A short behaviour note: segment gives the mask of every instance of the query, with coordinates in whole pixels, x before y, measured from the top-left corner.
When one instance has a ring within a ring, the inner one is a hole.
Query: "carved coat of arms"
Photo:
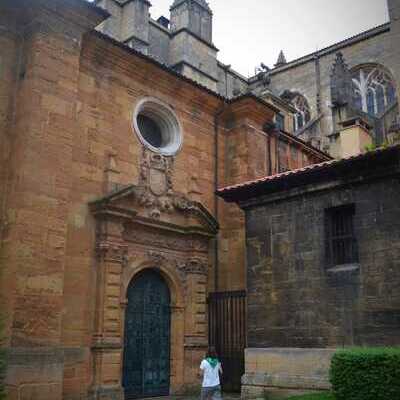
[[[150,210],[150,216],[154,218],[159,218],[162,212],[170,212],[174,209],[173,200],[172,175],[173,171],[173,158],[154,153],[144,148],[141,165],[140,185],[141,189],[140,200],[141,204]]]

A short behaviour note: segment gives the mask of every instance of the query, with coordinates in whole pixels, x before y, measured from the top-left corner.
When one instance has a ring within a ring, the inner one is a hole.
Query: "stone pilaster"
[[[100,229],[96,251],[98,260],[97,265],[97,289],[95,331],[93,338],[92,348],[94,369],[93,384],[89,394],[93,400],[105,399],[110,400],[124,399],[121,384],[122,354],[123,349],[122,344],[123,317],[126,304],[121,303],[121,283],[122,269],[126,260],[127,246],[115,236],[120,230],[119,222],[99,221]]]
[[[190,385],[196,381],[196,377],[199,365],[208,345],[207,324],[207,306],[206,302],[207,296],[207,289],[208,263],[206,259],[197,258],[191,258],[178,268],[184,273],[185,278],[186,300],[185,325],[185,363],[188,367],[185,370],[185,380]]]
[[[7,213],[8,226],[2,251],[6,267],[2,278],[8,285],[2,293],[7,297],[8,347],[12,366],[9,370],[5,381],[11,395],[19,392],[20,398],[61,399],[63,390],[64,348],[62,325],[65,308],[64,290],[66,273],[66,252],[68,232],[68,201],[72,186],[72,176],[70,172],[75,135],[78,130],[77,121],[78,83],[82,36],[102,20],[103,12],[84,2],[65,2],[57,0],[39,0],[35,2],[16,0],[2,2],[0,13],[18,14],[18,24],[12,28],[17,35],[17,44],[19,60],[15,100],[15,115],[9,129],[12,139],[9,164],[13,173],[8,186]],[[35,351],[39,347],[44,351]],[[24,365],[23,359],[29,360]],[[49,374],[49,367],[54,373]]]

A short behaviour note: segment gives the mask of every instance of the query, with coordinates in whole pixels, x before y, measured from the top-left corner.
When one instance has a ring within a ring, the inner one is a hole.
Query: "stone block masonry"
[[[399,276],[400,232],[399,181],[388,177],[380,182],[368,183],[354,187],[343,187],[321,193],[295,197],[249,210],[246,219],[247,232],[248,298],[248,339],[250,347],[335,347],[345,345],[399,345],[400,315]],[[325,254],[325,209],[353,203],[355,207],[354,226],[360,261],[355,270],[329,270]]]
[[[242,399],[255,399],[260,398],[277,399],[281,398],[283,399],[292,394],[309,393],[315,391],[322,391],[330,389],[329,376],[329,368],[331,359],[335,351],[334,349],[317,349],[273,348],[269,349],[259,348],[248,348],[245,353],[245,374],[242,379]]]
[[[159,64],[153,59],[93,30],[108,14],[83,0],[5,0],[0,3],[0,23],[7,28],[0,36],[1,71],[0,123],[1,279],[1,307],[7,315],[7,343],[10,366],[6,381],[10,400],[81,400],[86,398],[107,400],[122,399],[125,314],[127,307],[126,292],[130,282],[145,269],[157,270],[167,283],[171,293],[170,393],[180,393],[198,383],[197,368],[207,346],[207,293],[215,290],[216,274],[222,289],[241,289],[245,284],[243,215],[221,211],[217,222],[212,214],[217,210],[215,193],[217,171],[220,184],[268,174],[268,156],[277,169],[279,154],[275,151],[267,152],[268,136],[262,127],[273,120],[275,108],[249,95],[230,102]],[[134,109],[139,102],[151,96],[174,112],[182,130],[182,149],[169,157],[143,147],[132,125]],[[286,167],[321,161],[326,156],[288,136],[282,154]],[[223,253],[240,255],[231,268],[229,258],[221,258],[219,272],[215,273],[215,249],[210,242],[217,233],[219,224],[225,241],[218,246],[230,247]],[[218,126],[216,116],[223,107],[225,113]],[[270,141],[277,150],[279,141],[275,135]]]
[[[247,309],[248,349],[246,353],[246,373],[243,383],[244,396],[260,396],[264,390],[278,391],[283,388],[292,390],[315,389],[327,389],[327,373],[332,350],[348,346],[398,346],[400,342],[400,222],[399,145],[351,158],[324,164],[286,174],[223,189],[218,192],[227,201],[238,203],[245,212],[247,252]]]

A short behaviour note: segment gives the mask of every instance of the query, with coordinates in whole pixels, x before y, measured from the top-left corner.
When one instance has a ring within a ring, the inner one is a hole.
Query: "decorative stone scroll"
[[[195,252],[208,253],[208,241],[204,239],[198,238],[192,236],[188,238],[181,235],[175,234],[165,235],[159,232],[143,229],[139,231],[135,225],[127,225],[122,236],[129,241],[138,244],[148,246],[152,248],[161,248],[171,250],[186,252]]]
[[[147,254],[148,258],[157,265],[168,262],[167,257],[160,253],[155,251],[148,251]]]
[[[98,242],[96,248],[96,254],[98,259],[104,261],[115,262],[125,264],[127,260],[128,246],[123,244],[118,243],[106,242]]]
[[[186,262],[178,264],[177,269],[186,275],[191,275],[189,274],[207,276],[208,272],[208,262],[206,259],[198,258],[191,258]]]

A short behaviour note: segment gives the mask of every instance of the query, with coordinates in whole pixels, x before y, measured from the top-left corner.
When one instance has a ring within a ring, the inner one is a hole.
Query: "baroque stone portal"
[[[141,272],[148,270],[157,271],[167,282],[171,295],[170,393],[179,393],[185,385],[191,384],[189,371],[198,365],[192,362],[185,366],[185,360],[200,360],[207,345],[206,308],[207,278],[210,264],[209,255],[209,241],[218,231],[218,224],[210,213],[201,205],[174,191],[172,183],[173,159],[144,150],[139,185],[131,185],[120,189],[90,204],[90,208],[96,219],[97,288],[96,327],[92,345],[95,369],[95,375],[91,398],[97,399],[105,394],[112,398],[123,398],[123,390],[121,380],[123,365],[124,322],[127,303],[127,292],[130,282]]]

